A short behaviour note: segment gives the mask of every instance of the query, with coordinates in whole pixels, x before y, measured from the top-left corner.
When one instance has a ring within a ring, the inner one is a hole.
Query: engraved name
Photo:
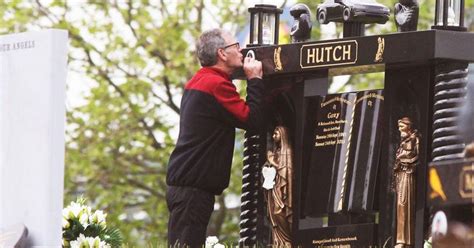
[[[300,55],[300,64],[301,68],[311,68],[325,66],[337,65],[352,64],[356,63],[357,59],[358,43],[354,40],[350,41],[346,41],[306,45],[301,46]]]
[[[5,52],[19,50],[30,49],[35,48],[35,41],[33,40],[29,40],[25,41],[22,41],[9,43],[1,44],[0,42],[0,52]]]
[[[317,126],[322,128],[322,133],[316,134],[314,146],[317,147],[331,146],[345,144],[346,140],[345,139],[346,134],[341,132],[341,125],[346,124],[347,120],[338,118],[341,116],[340,112],[329,112],[326,117],[333,120],[321,121],[317,122]]]
[[[327,118],[330,119],[335,118],[333,119],[338,119],[340,114],[341,113],[330,113],[332,112],[328,113]]]
[[[358,241],[357,237],[354,236],[354,237],[333,238],[317,240],[313,240],[312,243],[315,244],[329,244],[333,243],[337,245],[337,243],[342,242]],[[348,245],[347,243],[346,245]],[[349,245],[348,247],[350,247]]]

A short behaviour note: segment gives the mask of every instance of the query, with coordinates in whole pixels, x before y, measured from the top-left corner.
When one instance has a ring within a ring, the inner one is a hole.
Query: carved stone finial
[[[308,6],[301,3],[293,5],[290,9],[290,14],[294,17],[295,21],[292,27],[290,35],[291,35],[291,41],[292,43],[308,41],[311,37],[312,22],[311,21],[311,12]]]
[[[395,21],[397,28],[399,32],[416,31],[417,29],[419,10],[418,4],[416,0],[399,0],[399,3],[395,4]]]

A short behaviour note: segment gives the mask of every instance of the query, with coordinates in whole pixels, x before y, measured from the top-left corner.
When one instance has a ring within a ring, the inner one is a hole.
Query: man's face
[[[239,68],[243,66],[243,56],[241,53],[241,49],[239,44],[234,37],[233,37],[229,34],[223,33],[223,37],[225,41],[225,48],[223,48],[225,54],[227,59],[224,63],[230,68],[235,69]]]

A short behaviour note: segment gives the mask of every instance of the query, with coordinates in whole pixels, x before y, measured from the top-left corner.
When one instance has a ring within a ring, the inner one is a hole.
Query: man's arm
[[[252,58],[245,58],[244,63],[244,71],[248,79],[247,84],[247,96],[246,101],[242,100],[235,87],[231,82],[226,82],[218,85],[215,90],[214,94],[219,103],[231,114],[226,118],[234,126],[247,130],[258,130],[263,125],[264,115],[262,110],[263,106],[263,100],[264,88],[262,78],[262,63]]]
[[[264,114],[262,110],[263,106],[263,100],[264,88],[262,79],[263,75],[262,63],[259,61],[251,57],[246,57],[244,60],[244,64],[243,66],[244,72],[248,80],[247,83],[247,96],[246,100],[249,107],[249,112],[247,120],[244,124],[244,129],[249,130],[258,130],[263,124],[264,118]]]

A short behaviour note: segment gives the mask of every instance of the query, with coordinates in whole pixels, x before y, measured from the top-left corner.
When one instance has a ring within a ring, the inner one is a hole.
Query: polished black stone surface
[[[352,169],[347,202],[347,212],[359,212],[374,211],[374,201],[381,146],[381,140],[383,133],[382,125],[383,113],[383,105],[384,99],[383,94],[383,90],[372,90],[357,93],[357,101],[355,105],[354,126],[352,135],[353,139],[351,147],[350,161],[352,165]]]

